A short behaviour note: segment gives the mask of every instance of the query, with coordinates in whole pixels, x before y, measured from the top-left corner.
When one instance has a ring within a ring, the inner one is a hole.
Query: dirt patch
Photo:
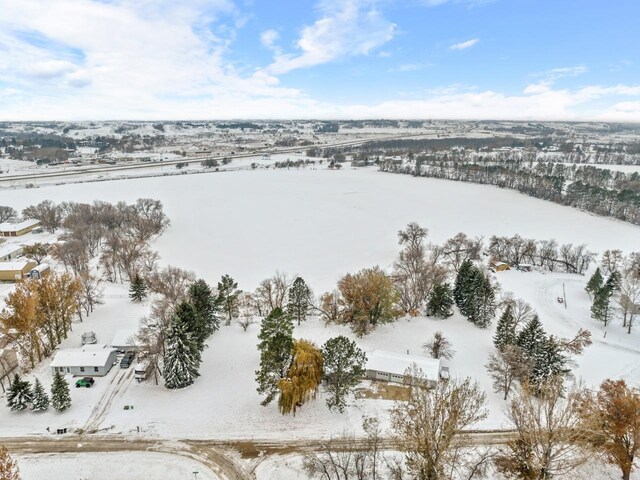
[[[407,386],[401,385],[380,381],[371,381],[369,385],[365,387],[360,387],[355,389],[354,393],[357,398],[382,399],[387,400],[408,401],[410,393],[410,388]]]

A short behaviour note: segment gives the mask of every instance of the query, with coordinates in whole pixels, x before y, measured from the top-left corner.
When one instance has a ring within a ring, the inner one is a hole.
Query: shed
[[[424,376],[431,386],[435,385],[440,379],[441,360],[423,356],[404,354],[377,350],[368,355],[366,370],[366,378],[376,380],[380,380],[398,383],[411,383],[411,379],[405,375],[406,370],[414,364],[421,369]]]
[[[29,272],[36,266],[36,261],[24,260],[22,261],[4,262],[0,262],[0,281],[15,281],[26,277]]]
[[[138,331],[135,329],[118,329],[114,334],[111,344],[111,347],[120,350],[128,351],[131,350],[138,350],[139,346],[137,340]]]
[[[58,351],[55,356],[50,365],[53,373],[58,372],[65,374],[79,375],[84,376],[103,376],[107,374],[116,361],[117,352],[114,348],[103,345],[86,345],[80,348],[63,349]]]
[[[36,227],[40,225],[40,221],[35,219],[28,219],[21,222],[14,223],[10,223],[6,222],[0,224],[0,236],[9,237],[14,237],[23,235],[32,231]]]
[[[501,261],[494,261],[493,263],[492,261],[492,266],[496,272],[507,271],[505,270],[510,270],[511,268],[509,264]]]

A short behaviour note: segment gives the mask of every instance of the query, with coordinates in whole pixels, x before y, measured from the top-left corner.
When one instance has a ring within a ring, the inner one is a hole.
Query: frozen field
[[[554,237],[560,242],[586,243],[592,251],[600,252],[608,248],[637,249],[640,244],[640,227],[596,216],[494,187],[381,173],[374,169],[332,171],[324,169],[242,171],[63,185],[21,190],[0,190],[0,205],[10,205],[18,209],[45,199],[84,201],[102,200],[131,202],[142,196],[161,199],[173,224],[156,244],[164,262],[194,270],[209,281],[217,280],[224,272],[234,276],[242,288],[253,290],[261,280],[277,270],[302,275],[318,293],[333,287],[337,278],[344,273],[377,264],[384,268],[391,264],[397,252],[396,232],[409,222],[415,221],[429,228],[431,240],[440,242],[461,231],[471,235],[514,234],[541,239]]]
[[[214,475],[196,461],[175,455],[160,453],[143,452],[111,453],[101,453],[26,455],[17,458],[22,480],[108,480],[119,479],[142,480],[164,480],[187,479],[195,478],[193,472],[198,472],[197,480],[218,480]]]

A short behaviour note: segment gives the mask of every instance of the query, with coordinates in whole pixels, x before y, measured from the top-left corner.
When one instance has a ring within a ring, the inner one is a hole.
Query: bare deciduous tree
[[[17,217],[17,213],[15,209],[11,207],[7,206],[0,206],[0,223],[3,223],[8,221]]]
[[[439,330],[434,333],[433,339],[423,345],[423,347],[432,358],[437,359],[446,358],[444,359],[449,359],[453,358],[455,351],[451,343]]]
[[[508,443],[507,447],[498,454],[495,463],[498,470],[508,476],[536,480],[547,480],[569,474],[588,460],[585,448],[586,433],[582,427],[580,412],[580,399],[583,394],[581,387],[574,385],[565,393],[561,377],[552,377],[536,387],[536,395],[524,387],[511,401],[506,414],[515,432],[516,438]]]
[[[196,280],[196,276],[193,272],[182,269],[178,267],[168,266],[166,268],[152,272],[146,279],[149,290],[153,292],[161,295],[174,306],[178,304],[181,300],[185,298],[188,286]]]
[[[506,345],[500,350],[496,350],[490,354],[486,367],[493,382],[494,392],[503,394],[503,399],[506,400],[510,392],[515,381],[528,378],[531,367],[520,347],[512,345]]]
[[[422,480],[437,480],[451,478],[453,472],[458,473],[458,469],[463,467],[459,462],[461,444],[454,439],[456,433],[486,418],[485,395],[476,383],[472,383],[469,379],[463,381],[451,380],[447,382],[440,382],[430,389],[421,372],[415,368],[407,373],[416,380],[412,383],[409,401],[397,403],[392,411],[392,428],[405,454],[405,461],[407,472],[411,478]]]

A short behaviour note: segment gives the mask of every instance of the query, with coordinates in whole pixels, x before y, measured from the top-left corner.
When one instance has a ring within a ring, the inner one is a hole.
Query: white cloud
[[[279,38],[279,33],[275,30],[269,29],[262,32],[260,39],[262,44],[267,48],[273,48],[276,42]]]
[[[422,0],[423,4],[429,7],[435,7],[449,3],[456,4],[461,4],[466,5],[469,7],[474,7],[486,4],[495,2],[497,0]]]
[[[478,38],[474,38],[469,40],[451,45],[449,48],[452,50],[462,50],[470,48],[477,44],[480,40]]]
[[[556,68],[534,74],[534,76],[539,77],[543,77],[550,81],[554,81],[561,78],[567,77],[571,77],[581,75],[588,72],[588,68],[582,64],[577,66]]]
[[[282,74],[295,69],[306,68],[326,63],[344,57],[354,55],[366,55],[387,42],[393,38],[395,31],[395,25],[384,18],[375,8],[375,3],[371,0],[360,0],[330,1],[326,0],[320,4],[321,17],[311,25],[304,27],[296,44],[299,53],[277,54],[273,63],[266,69],[273,74]]]

